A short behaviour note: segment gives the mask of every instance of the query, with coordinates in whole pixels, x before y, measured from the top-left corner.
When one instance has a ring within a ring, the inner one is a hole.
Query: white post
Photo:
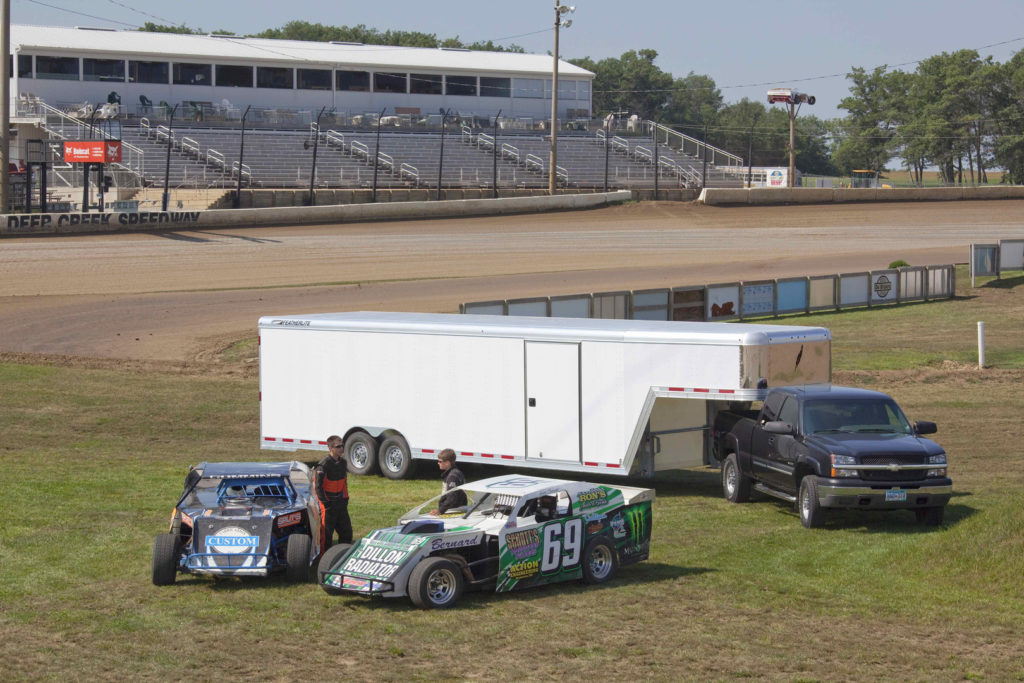
[[[977,324],[978,336],[978,358],[979,368],[985,368],[985,351],[984,328],[984,322],[979,320]]]

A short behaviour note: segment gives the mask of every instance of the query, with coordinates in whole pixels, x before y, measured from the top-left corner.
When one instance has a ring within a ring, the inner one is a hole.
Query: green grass
[[[4,680],[182,678],[288,679],[339,677],[356,680],[635,678],[658,680],[1021,680],[1024,676],[1024,594],[1019,590],[1024,544],[1024,471],[1021,460],[1024,373],[1019,338],[1024,307],[1020,284],[992,282],[949,301],[788,319],[830,327],[837,381],[880,388],[894,395],[911,418],[939,422],[938,440],[948,450],[956,493],[940,529],[918,527],[910,513],[832,514],[825,529],[804,530],[791,506],[770,498],[736,506],[723,500],[716,470],[689,470],[658,478],[651,560],[625,569],[607,586],[561,585],[508,595],[471,594],[452,612],[417,611],[406,602],[328,596],[312,584],[296,585],[279,578],[240,581],[181,576],[177,585],[157,589],[149,581],[152,537],[164,531],[188,465],[204,460],[266,460],[275,454],[259,450],[257,382],[248,378],[0,364],[0,464],[5,488],[0,521],[0,659]],[[429,468],[416,479],[394,482],[377,477],[353,477],[351,512],[356,535],[392,523],[400,513],[438,492],[438,474]],[[978,370],[972,357],[978,318],[986,321],[991,369]],[[495,471],[466,465],[470,480]]]

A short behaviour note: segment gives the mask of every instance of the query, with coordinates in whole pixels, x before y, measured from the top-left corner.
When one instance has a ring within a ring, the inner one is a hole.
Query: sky
[[[560,29],[561,58],[616,58],[629,50],[652,49],[658,53],[655,65],[678,78],[692,72],[712,77],[727,104],[746,98],[763,101],[768,88],[791,87],[815,96],[817,104],[800,112],[827,119],[846,115],[837,105],[850,92],[846,75],[853,66],[871,69],[882,64],[913,72],[917,61],[941,53],[971,48],[1002,63],[1024,47],[1024,3],[1020,0],[990,0],[970,6],[962,0],[791,0],[682,3],[678,0],[648,0],[635,5],[621,0],[578,0],[571,27]],[[10,0],[12,24],[136,28],[148,21],[244,34],[280,27],[293,20],[391,30],[418,31],[468,43],[491,40],[502,45],[516,44],[533,53],[550,54],[553,48],[554,3],[529,0],[501,3],[475,3],[462,0],[394,0],[370,2],[307,0],[59,0]]]

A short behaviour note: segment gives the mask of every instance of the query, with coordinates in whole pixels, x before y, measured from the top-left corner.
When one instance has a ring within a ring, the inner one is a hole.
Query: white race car
[[[466,588],[507,591],[581,578],[588,583],[601,583],[612,578],[618,567],[648,559],[654,490],[551,479],[512,474],[469,483],[457,488],[465,493],[468,504],[440,515],[430,513],[437,508],[437,497],[411,510],[393,527],[373,531],[353,545],[344,544],[331,547],[322,557],[318,569],[320,587],[329,593],[352,593],[367,596],[401,597],[408,595],[415,605],[426,608],[452,607]]]

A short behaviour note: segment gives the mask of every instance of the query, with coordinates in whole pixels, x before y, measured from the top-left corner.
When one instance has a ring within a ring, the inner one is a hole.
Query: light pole
[[[557,110],[558,88],[559,38],[559,31],[560,27],[568,28],[572,23],[571,19],[563,19],[562,15],[576,11],[574,6],[560,5],[559,0],[555,0],[554,7],[555,14],[554,19],[554,44],[552,90],[552,106],[550,132],[550,138],[551,142],[549,164],[549,194],[556,195],[557,175]]]
[[[767,95],[768,103],[783,103],[787,105],[789,118],[789,169],[787,186],[791,188],[795,186],[795,120],[800,104],[807,103],[813,106],[816,100],[814,96],[787,88],[768,90]]]

